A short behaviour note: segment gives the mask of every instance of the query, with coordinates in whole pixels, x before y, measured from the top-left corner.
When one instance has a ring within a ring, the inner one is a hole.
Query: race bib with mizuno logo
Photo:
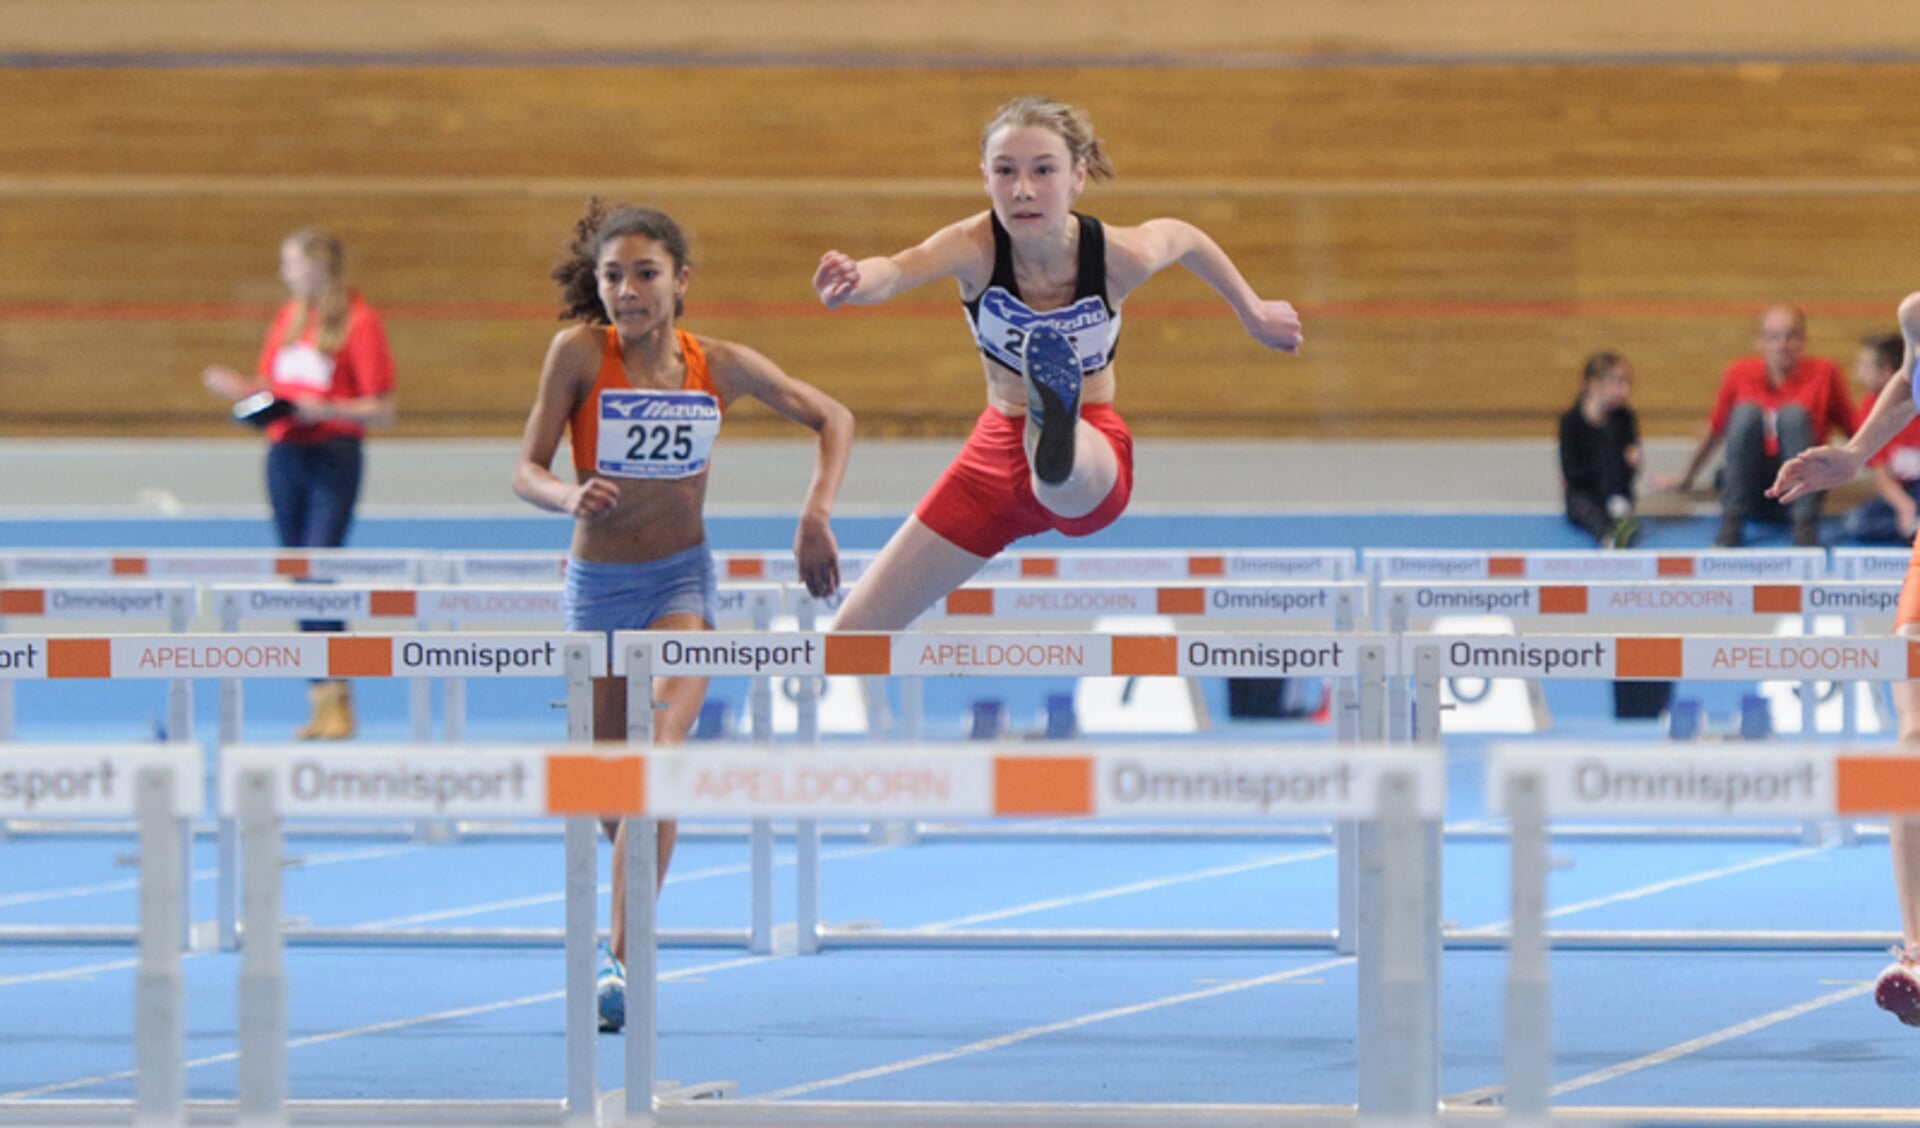
[[[722,411],[716,398],[706,391],[613,389],[600,392],[595,471],[606,476],[641,479],[683,479],[706,471],[710,452],[721,425]]]
[[[1079,358],[1083,375],[1092,375],[1107,366],[1121,325],[1118,313],[1110,315],[1101,297],[1087,296],[1062,309],[1036,312],[999,286],[988,289],[979,302],[974,328],[977,346],[987,355],[1016,373],[1023,371],[1026,336],[1036,324],[1049,324],[1067,336]]]

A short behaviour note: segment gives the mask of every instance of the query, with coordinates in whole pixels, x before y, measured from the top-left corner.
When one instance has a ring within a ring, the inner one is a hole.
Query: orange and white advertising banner
[[[1835,680],[1902,681],[1920,677],[1920,641],[1890,636],[1835,637],[1819,636],[1771,636],[1746,638],[1698,636],[1681,640],[1681,677],[1714,680]]]
[[[989,617],[1007,619],[1069,619],[1121,615],[1176,615],[1221,618],[1333,618],[1339,611],[1339,597],[1348,596],[1350,614],[1363,607],[1365,586],[1356,582],[1280,584],[1242,583],[1176,586],[1129,584],[999,584],[963,587],[949,594],[932,612],[950,617]]]
[[[1338,581],[1355,576],[1354,554],[1344,550],[1249,551],[1245,550],[1195,551],[1140,551],[1013,552],[996,556],[975,575],[977,580],[997,582],[1004,580],[1115,581],[1147,582],[1198,579],[1286,581]]]
[[[1192,744],[1173,747],[1102,751],[1093,761],[1096,778],[1094,811],[1103,817],[1231,819],[1368,818],[1377,811],[1380,785],[1389,773],[1404,772],[1414,778],[1416,807],[1423,817],[1440,818],[1446,801],[1443,758],[1380,746],[1337,750],[1329,746],[1219,746]]]
[[[276,809],[283,817],[334,818],[392,817],[405,819],[514,818],[560,815],[636,815],[645,813],[644,760],[636,754],[594,747],[558,750],[544,745],[359,745],[322,747],[299,745],[228,745],[221,753],[220,806],[223,815],[237,813],[240,775],[250,770],[267,770],[274,776]]]
[[[508,584],[521,583],[560,584],[564,579],[568,554],[559,552],[490,552],[486,553],[443,553],[437,561],[441,574],[453,583]]]
[[[1369,576],[1385,581],[1462,581],[1484,579],[1585,580],[1706,579],[1786,580],[1819,578],[1825,571],[1825,553],[1818,549],[1740,550],[1704,550],[1688,553],[1637,551],[1544,551],[1507,553],[1441,550],[1366,550],[1362,563]]]
[[[14,819],[125,818],[138,814],[137,780],[139,771],[152,766],[172,769],[172,814],[182,819],[199,815],[202,803],[201,751],[197,745],[25,744],[0,744],[0,818]]]
[[[615,639],[614,674],[626,675],[625,651],[630,641],[650,647],[654,673],[696,676],[891,675],[926,676],[1348,676],[1358,673],[1357,640],[1362,636],[1223,632],[1174,635],[1107,635],[1080,633],[951,633],[849,634],[710,632],[620,632]]]
[[[1543,780],[1547,810],[1556,818],[1677,817],[1715,819],[1808,819],[1834,816],[1837,790],[1836,750],[1832,746],[1759,744],[1710,746],[1676,743],[1638,747],[1613,744],[1564,745],[1548,744],[1494,745],[1485,775],[1488,810],[1507,815],[1507,777],[1521,773],[1537,773]]]
[[[1701,635],[1689,637],[1560,635],[1476,636],[1407,635],[1402,639],[1402,671],[1413,671],[1417,652],[1423,646],[1439,647],[1441,676],[1519,677],[1526,678],[1689,679],[1731,681],[1859,680],[1868,681],[1902,681],[1920,678],[1920,641],[1890,636],[1834,637]]]
[[[789,553],[716,553],[714,559],[718,579],[722,587],[739,582],[798,583],[800,579],[796,559]],[[876,556],[877,552],[851,552],[841,554],[839,561],[842,586],[849,586],[858,580]]]
[[[1481,583],[1382,583],[1383,598],[1404,601],[1409,615],[1501,614],[1511,616],[1588,615],[1618,617],[1731,617],[1809,613],[1835,615],[1892,615],[1898,603],[1899,583],[1832,581],[1769,584],[1738,581],[1678,581],[1593,584],[1546,584],[1492,581]]]
[[[199,587],[189,584],[104,583],[100,584],[69,583],[46,586],[15,584],[0,585],[0,616],[24,616],[54,619],[122,620],[169,619],[176,605],[186,617],[197,613],[199,606]]]
[[[203,552],[187,551],[159,551],[143,553],[66,551],[10,553],[0,557],[0,575],[16,581],[139,577],[149,579],[214,581],[263,578],[312,579],[409,582],[417,580],[429,553],[381,554],[342,550],[295,553],[244,551]]]
[[[105,638],[0,636],[0,679],[348,678],[365,677],[530,677],[566,675],[564,651],[570,643],[585,646],[592,675],[600,676],[606,661],[605,635],[597,632],[472,634],[443,632],[386,636],[306,633],[263,635],[231,634],[179,634],[127,635]]]
[[[1911,563],[1912,553],[1908,548],[1837,548],[1832,550],[1833,570],[1837,576],[1858,580],[1890,580],[1898,582],[1904,579]]]

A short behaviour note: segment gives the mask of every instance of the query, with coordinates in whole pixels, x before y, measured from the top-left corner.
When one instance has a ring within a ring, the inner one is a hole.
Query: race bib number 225
[[[595,465],[597,472],[612,477],[648,479],[681,479],[704,472],[721,423],[721,407],[711,394],[700,390],[607,390],[601,393]]]

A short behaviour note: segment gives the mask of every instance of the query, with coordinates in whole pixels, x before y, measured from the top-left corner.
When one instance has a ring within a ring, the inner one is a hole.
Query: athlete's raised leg
[[[1029,330],[1024,351],[1028,414],[1024,436],[1034,496],[1043,507],[1064,518],[1078,518],[1092,512],[1108,497],[1119,478],[1119,462],[1107,438],[1080,417],[1082,370],[1071,340],[1058,330],[1043,324]]]
[[[909,516],[854,586],[834,618],[835,631],[890,631],[904,629],[912,620],[978,572],[988,559],[963,550],[927,527],[917,516]]]

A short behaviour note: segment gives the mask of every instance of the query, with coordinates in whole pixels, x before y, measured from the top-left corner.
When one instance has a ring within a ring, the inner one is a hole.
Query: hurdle
[[[1438,686],[1443,677],[1644,678],[1748,681],[1768,677],[1794,681],[1814,675],[1839,682],[1906,680],[1920,676],[1920,640],[1888,635],[1843,639],[1719,635],[1679,636],[1540,635],[1514,636],[1410,636],[1403,641],[1402,662],[1416,671],[1421,739],[1438,740]],[[1899,938],[1892,932],[1751,931],[1732,930],[1586,931],[1548,932],[1547,941],[1560,948],[1672,950],[1701,949],[1871,950],[1889,946]],[[1508,932],[1477,930],[1447,930],[1444,943],[1457,947],[1498,947],[1511,942]],[[1706,745],[1660,745],[1644,754],[1683,762],[1689,757],[1722,754]],[[1750,818],[1763,813],[1792,819],[1814,809],[1816,817],[1832,817],[1833,810],[1784,805],[1741,813]],[[1770,750],[1788,745],[1746,745],[1725,755],[1765,757]],[[1534,744],[1545,755],[1580,745]],[[1683,815],[1694,808],[1677,806],[1656,813]],[[1831,748],[1799,756],[1835,756]]]
[[[772,675],[810,680],[838,674],[882,676],[1218,676],[1255,670],[1267,674],[1349,679],[1356,682],[1360,739],[1377,741],[1389,650],[1384,640],[1362,635],[1280,635],[1222,632],[1159,636],[977,632],[873,634],[696,632],[617,632],[614,642],[613,671],[634,686],[649,683],[651,675]],[[818,853],[802,827],[797,879],[801,892],[795,912],[799,951],[809,955],[830,946],[963,947],[1329,947],[1348,952],[1357,939],[1353,842],[1335,839],[1341,877],[1337,927],[1330,930],[1161,931],[1157,930],[976,930],[926,931],[830,927],[820,923]]]
[[[31,658],[0,676],[39,679],[166,679],[184,676],[235,677],[233,693],[222,696],[218,748],[239,747],[243,734],[241,685],[247,680],[380,677],[427,678],[454,674],[467,677],[562,678],[566,687],[568,739],[584,742],[591,739],[591,678],[602,675],[607,665],[606,637],[601,632],[352,634],[303,632],[272,635],[223,634],[127,635],[104,637],[9,636],[9,643]],[[551,930],[411,929],[390,930],[291,928],[285,931],[289,942],[322,944],[535,945],[555,942],[559,935]],[[237,827],[228,817],[220,818],[216,937],[221,949],[239,947],[238,904],[240,893]],[[745,943],[745,929],[673,932],[670,942],[704,945]]]
[[[33,583],[0,582],[0,742],[14,739],[16,715],[13,681],[3,676],[9,667],[24,664],[24,658],[6,641],[11,634],[9,618],[31,618],[57,621],[166,622],[168,631],[186,632],[200,609],[199,588],[185,583],[56,581]],[[190,680],[176,679],[169,683],[164,714],[165,739],[191,741],[193,716]],[[0,819],[0,837],[28,829]]]
[[[1665,746],[1639,747],[1586,743],[1554,746],[1502,744],[1491,749],[1485,782],[1487,805],[1511,819],[1512,918],[1505,992],[1505,1108],[1514,1122],[1542,1124],[1575,1111],[1583,1119],[1672,1124],[1743,1123],[1920,1123],[1920,1110],[1909,1108],[1665,1108],[1552,1107],[1551,977],[1548,959],[1550,948],[1576,946],[1546,928],[1547,817],[1617,819],[1623,817],[1710,819],[1734,817],[1736,806],[1784,819],[1812,820],[1920,813],[1911,781],[1920,775],[1920,758],[1890,750],[1854,750],[1831,745]],[[1623,785],[1629,780],[1716,779],[1721,786],[1655,789]]]
[[[1899,583],[1885,580],[1800,580],[1777,582],[1674,579],[1612,583],[1545,583],[1534,581],[1428,582],[1383,582],[1379,587],[1390,631],[1413,638],[1410,625],[1414,616],[1468,612],[1494,612],[1519,618],[1544,618],[1558,623],[1580,618],[1737,619],[1763,617],[1799,617],[1809,639],[1816,616],[1844,615],[1849,623],[1858,615],[1892,616],[1899,599]],[[1819,697],[1814,681],[1800,682],[1802,734],[1817,734]],[[1842,738],[1852,740],[1859,734],[1852,696],[1845,696]]]
[[[188,925],[181,848],[192,820],[201,812],[203,790],[199,750],[183,745],[59,744],[0,744],[0,815],[38,818],[50,814],[64,820],[134,818],[140,850],[138,924],[126,927],[101,927],[94,938],[137,942],[140,956],[134,991],[134,1058],[137,1072],[132,1110],[139,1124],[183,1124],[185,1060],[184,995],[179,937]],[[0,1101],[0,1123],[45,1123],[49,1108],[39,1101]],[[48,940],[67,940],[67,935],[49,935]]]
[[[242,1118],[329,1120],[327,1102],[288,1102],[285,1095],[285,973],[278,956],[278,820],[284,817],[363,817],[369,813],[351,796],[319,801],[289,784],[303,762],[387,768],[398,755],[409,773],[482,770],[523,784],[457,800],[468,817],[566,817],[568,899],[566,1096],[562,1102],[518,1102],[514,1112],[569,1124],[595,1124],[598,1106],[593,1005],[594,835],[598,816],[618,812],[633,820],[627,840],[629,987],[623,1087],[608,1111],[630,1124],[795,1123],[893,1124],[922,1106],[884,1102],[832,1103],[688,1100],[681,1091],[657,1092],[657,1010],[654,990],[653,819],[671,817],[794,818],[802,821],[852,813],[867,817],[1288,817],[1239,800],[1172,799],[1141,794],[1123,783],[1127,772],[1190,772],[1189,758],[1178,749],[1035,751],[967,746],[861,746],[793,756],[747,745],[698,751],[478,746],[390,749],[373,758],[360,749],[248,746],[223,759],[221,808],[244,822],[249,881],[247,965],[241,969],[241,1086],[235,1112]],[[1425,1012],[1430,994],[1419,921],[1436,911],[1417,876],[1424,864],[1420,821],[1437,819],[1444,801],[1444,776],[1436,759],[1403,748],[1243,749],[1233,761],[1241,771],[1302,770],[1349,779],[1351,786],[1322,797],[1313,814],[1378,824],[1383,848],[1366,869],[1382,947],[1373,982],[1364,980],[1357,1008],[1381,1011],[1358,1045],[1355,1106],[1111,1106],[1019,1105],[1019,1123],[1164,1123],[1241,1124],[1291,1116],[1383,1117],[1422,1123],[1437,1105],[1438,1057]],[[914,779],[928,785],[837,794],[807,787],[802,778]],[[942,1123],[1008,1123],[1009,1110],[987,1105],[943,1108]],[[474,1122],[508,1102],[468,1102],[445,1110]],[[387,1110],[380,1101],[355,1101],[355,1119],[374,1119]],[[391,1112],[422,1120],[417,1103]],[[701,1093],[726,1091],[717,1083],[695,1087]],[[743,789],[725,780],[761,781]]]

